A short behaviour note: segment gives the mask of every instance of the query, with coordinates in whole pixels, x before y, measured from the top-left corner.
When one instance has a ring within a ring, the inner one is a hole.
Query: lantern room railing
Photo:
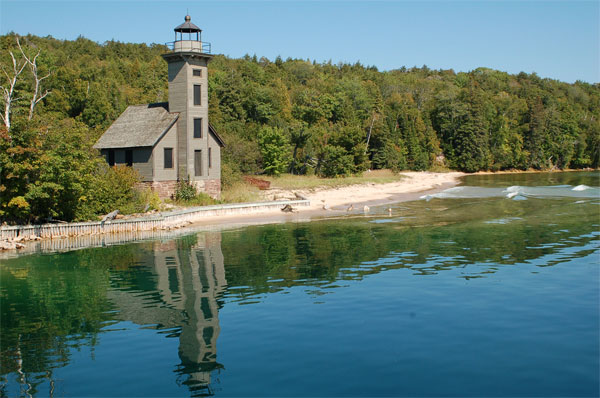
[[[211,43],[194,40],[179,40],[171,42],[164,43],[170,51],[177,52],[181,51],[186,52],[196,52],[200,53],[211,54]]]

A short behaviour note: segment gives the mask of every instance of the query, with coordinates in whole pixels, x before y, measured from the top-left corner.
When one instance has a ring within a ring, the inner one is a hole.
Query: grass
[[[221,202],[226,203],[232,203],[255,202],[263,200],[260,193],[259,189],[249,184],[244,181],[240,181],[233,184],[233,185],[223,189],[221,193]]]
[[[263,179],[271,182],[271,188],[285,190],[308,190],[318,188],[334,188],[362,184],[382,184],[402,181],[406,177],[388,170],[374,170],[357,175],[347,177],[333,178],[324,178],[313,176],[283,174],[277,177],[269,176],[257,176],[257,178]],[[269,191],[261,191],[256,187],[244,181],[239,181],[221,191],[221,199],[217,201],[204,197],[185,202],[175,202],[174,204],[182,206],[193,206],[214,204],[221,203],[234,203],[255,202],[264,201],[265,197],[264,193]]]
[[[372,183],[381,184],[401,181],[404,177],[389,170],[373,170],[375,171],[365,172],[360,175],[338,178],[323,178],[315,176],[311,176],[284,174],[276,177],[270,176],[260,176],[260,178],[271,182],[271,188],[275,188],[287,190],[307,189],[322,188],[333,188],[351,185]]]

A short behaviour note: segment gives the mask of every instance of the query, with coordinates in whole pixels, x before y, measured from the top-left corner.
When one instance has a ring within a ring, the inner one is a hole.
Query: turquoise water
[[[248,227],[230,231],[192,234],[176,239],[4,259],[0,266],[1,344],[1,392],[7,396],[473,396],[598,396],[600,379],[600,175],[596,172],[523,175],[468,176],[463,186],[418,201],[396,204],[390,216],[385,207],[372,209],[369,215],[354,214],[332,220]]]

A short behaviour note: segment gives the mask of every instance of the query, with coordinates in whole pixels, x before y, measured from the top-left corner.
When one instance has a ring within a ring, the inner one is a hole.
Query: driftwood
[[[116,218],[116,217],[119,213],[119,210],[115,210],[115,211],[109,213],[102,218],[101,222],[104,223],[107,221],[110,221]]]
[[[302,200],[308,200],[307,197],[304,196],[296,192],[294,193],[296,198]]]
[[[283,212],[292,212],[296,211],[291,205],[287,204],[280,210]]]

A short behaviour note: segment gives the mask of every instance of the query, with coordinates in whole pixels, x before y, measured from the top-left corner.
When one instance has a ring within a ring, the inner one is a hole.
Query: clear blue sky
[[[426,65],[431,68],[467,71],[483,66],[514,73],[522,71],[568,82],[579,80],[595,83],[600,81],[600,2],[596,0],[536,1],[307,1],[190,1],[116,1],[54,1],[0,0],[0,34],[13,31],[20,34],[50,35],[60,39],[74,39],[81,35],[100,43],[112,39],[124,42],[164,43],[173,40],[173,28],[182,22],[187,10],[195,24],[203,29],[203,39],[212,43],[213,52],[239,58],[247,53],[272,59],[277,56],[336,62],[360,62],[383,70]]]

